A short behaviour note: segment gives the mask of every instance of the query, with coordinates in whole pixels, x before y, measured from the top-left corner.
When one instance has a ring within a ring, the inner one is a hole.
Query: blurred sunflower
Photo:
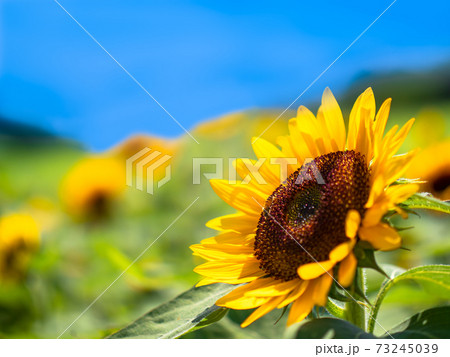
[[[88,220],[96,220],[107,217],[110,213],[114,201],[121,195],[125,188],[125,167],[118,159],[109,157],[89,157],[81,160],[68,172],[62,183],[60,193],[61,199],[66,209],[75,219]]]
[[[38,226],[36,222],[30,215],[17,213],[4,216],[0,218],[0,280],[7,281],[17,281],[24,277],[29,261],[33,253],[38,249],[40,241],[40,234]]]
[[[130,137],[117,145],[108,151],[109,155],[120,158],[121,160],[125,160],[129,158],[137,153],[143,149],[150,148],[154,151],[159,151],[164,154],[171,156],[173,156],[179,148],[182,142],[178,139],[165,139],[153,136],[143,135],[136,135]]]
[[[416,178],[421,178],[425,183],[421,185],[421,191],[428,192],[432,194],[436,197],[443,200],[450,200],[450,140],[431,145],[421,152],[413,159],[410,167],[407,172],[407,177]]]
[[[253,139],[253,148],[257,157],[265,160],[258,172],[265,180],[252,180],[247,183],[230,183],[224,180],[210,180],[214,191],[227,203],[240,212],[211,220],[207,226],[221,232],[217,236],[203,240],[201,244],[190,246],[194,253],[208,261],[193,270],[204,277],[197,286],[218,283],[238,284],[247,283],[217,301],[217,305],[239,310],[258,308],[243,322],[242,328],[274,309],[285,307],[292,303],[287,325],[302,321],[316,305],[325,306],[334,275],[342,286],[347,287],[353,283],[358,261],[353,251],[356,244],[360,241],[374,249],[388,251],[401,247],[401,238],[396,230],[383,221],[383,217],[390,209],[406,215],[397,205],[419,190],[416,184],[393,185],[404,174],[413,157],[413,152],[399,156],[395,155],[406,137],[413,123],[413,119],[400,129],[396,125],[384,135],[391,99],[385,100],[376,115],[375,99],[371,87],[359,96],[350,113],[347,135],[341,109],[328,87],[324,92],[321,105],[316,117],[306,108],[301,106],[296,117],[289,121],[289,134],[278,139],[281,149],[262,139]],[[235,162],[237,172],[243,178],[249,176],[245,159]],[[271,164],[283,160],[289,163],[296,157],[297,165],[287,165],[286,177],[280,173],[280,166]]]
[[[181,139],[166,139],[158,137],[145,135],[136,135],[131,137],[109,150],[107,154],[119,160],[126,171],[126,161],[138,153],[145,149],[151,149],[147,152],[142,154],[141,159],[158,154],[153,160],[157,160],[168,156],[172,158],[180,148],[183,143]],[[159,169],[153,172],[153,180],[158,181],[166,176],[166,172],[163,168],[170,164],[168,160],[159,167]],[[147,170],[143,170],[141,174],[144,181],[147,179]],[[135,170],[137,168],[133,165],[133,176],[136,175]]]

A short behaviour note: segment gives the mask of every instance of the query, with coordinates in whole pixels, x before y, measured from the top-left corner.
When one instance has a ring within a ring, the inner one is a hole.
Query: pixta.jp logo
[[[164,154],[159,151],[148,148],[145,148],[140,151],[126,160],[126,185],[132,187],[134,186],[133,178],[136,178],[135,188],[142,191],[146,190],[146,193],[153,194],[155,186],[159,189],[161,187],[171,179],[171,168],[170,161],[172,157],[168,155]]]

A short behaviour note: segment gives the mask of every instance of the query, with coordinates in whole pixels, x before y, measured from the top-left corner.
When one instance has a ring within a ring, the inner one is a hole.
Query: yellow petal
[[[305,318],[306,318],[311,311],[314,306],[314,293],[315,289],[316,281],[312,281],[308,286],[306,290],[301,297],[296,300],[292,305],[290,311],[287,323],[288,327],[289,326],[295,323],[301,322]]]
[[[288,140],[287,142],[289,145],[287,148],[285,144],[285,151],[287,152],[291,151],[294,153],[294,157],[296,157],[303,161],[305,157],[309,157],[310,153],[308,146],[302,138],[301,131],[299,123],[299,117],[293,118],[289,120],[288,125],[289,132],[289,136],[287,136]],[[314,116],[313,117],[315,120]]]
[[[345,228],[346,232],[346,236],[349,238],[353,238],[356,236],[359,226],[361,222],[361,218],[359,212],[353,209],[348,211],[346,218],[346,226]]]
[[[282,136],[279,136],[276,141],[276,142],[281,148],[281,150],[284,156],[289,157],[295,157],[299,158],[298,154],[296,152],[295,147],[292,143],[290,136],[286,135]]]
[[[376,204],[371,207],[367,210],[366,210],[363,221],[363,227],[369,227],[377,225],[388,210],[388,203],[389,202],[385,201]]]
[[[255,280],[248,284],[239,287],[235,289],[228,294],[221,298],[216,302],[216,305],[221,306],[227,307],[235,309],[249,309],[257,307],[268,301],[271,297],[246,296],[247,294],[253,290],[273,284],[273,279],[269,278],[260,278]]]
[[[228,204],[238,210],[251,215],[255,215],[259,216],[265,203],[267,196],[263,194],[263,193],[252,188],[247,185],[235,184],[231,184],[224,180],[215,180],[210,180],[211,186],[218,196]]]
[[[274,145],[265,139],[253,137],[252,140],[253,144],[252,144],[255,155],[259,158],[264,158],[268,159],[272,157],[284,157],[284,156],[280,150]]]
[[[275,145],[264,139],[260,138],[257,141],[255,137],[252,140],[252,144],[253,150],[258,159],[260,158],[268,160],[271,158],[283,158],[284,156],[281,150],[276,147]],[[273,170],[273,175],[278,178],[279,174],[277,170]]]
[[[301,140],[307,145],[309,153],[310,154],[304,157],[307,158],[315,158],[325,154],[322,153],[325,152],[325,148],[321,147],[317,147],[317,143],[314,138],[315,137],[305,132],[301,132]]]
[[[217,283],[222,283],[226,284],[235,285],[243,283],[249,283],[254,281],[259,278],[257,277],[252,277],[242,278],[240,282],[236,283],[236,279],[228,279],[222,278],[218,279],[206,277],[202,279],[194,286],[198,287]]]
[[[271,158],[263,158],[258,161],[244,158],[234,160],[233,165],[240,178],[242,184],[246,184],[264,193],[269,196],[280,184],[280,178],[274,176],[269,166],[273,166],[270,164]]]
[[[359,128],[359,113],[361,104],[361,100],[363,95],[362,93],[357,99],[354,104],[350,113],[349,118],[348,130],[347,141],[347,145],[346,145],[348,150],[354,150],[356,147],[356,141],[357,135]]]
[[[252,297],[243,295],[245,296],[231,300],[227,300],[226,297],[219,299],[216,303],[216,305],[232,309],[239,310],[243,310],[252,309],[260,306],[265,303],[271,299],[270,297]]]
[[[280,280],[276,280],[271,278],[274,282],[272,284],[261,288],[254,289],[246,294],[252,296],[268,296],[270,297],[283,295],[284,296],[288,295],[292,291],[298,286],[300,280],[296,279],[291,280],[286,282],[280,282]]]
[[[255,280],[257,278],[266,274],[263,271],[259,269],[259,262],[255,259],[244,263],[234,260],[222,260],[206,262],[194,268],[194,272],[209,278],[217,279],[219,281],[224,280],[231,284],[238,284]]]
[[[376,225],[382,218],[387,211],[391,209],[397,209],[396,204],[403,202],[413,194],[418,191],[419,187],[417,184],[405,184],[403,185],[397,185],[391,186],[377,196],[374,202],[368,209],[365,213],[363,221],[363,226],[367,227]]]
[[[332,272],[331,270],[326,273],[319,278],[318,278],[314,287],[313,300],[314,298],[314,304],[320,306],[325,306],[327,301],[328,293],[330,289],[330,288],[333,281]]]
[[[391,158],[386,161],[384,172],[385,182],[385,186],[389,185],[402,176],[406,172],[410,165],[418,150],[414,150],[404,155],[398,155]]]
[[[241,325],[242,329],[248,326],[255,321],[264,315],[268,313],[277,307],[277,306],[284,298],[284,296],[279,296],[273,298],[266,302],[252,313]]]
[[[337,102],[330,89],[327,87],[324,92],[322,98],[322,102],[323,114],[325,119],[326,125],[331,136],[335,141],[337,145],[337,151],[343,151],[345,147],[346,134],[344,121],[341,110]]]
[[[325,155],[333,151],[331,147],[330,140],[330,138],[329,137],[323,138],[325,137],[320,137],[315,139],[315,145],[317,149],[318,149],[321,156],[324,155]]]
[[[344,287],[349,287],[352,283],[355,275],[357,264],[357,260],[353,253],[350,253],[340,264],[338,272],[338,280],[340,284]]]
[[[220,282],[215,279],[209,278],[204,278],[202,279],[194,286],[198,287],[212,284]]]
[[[285,298],[278,306],[278,308],[282,308],[288,305],[292,302],[298,299],[306,290],[310,282],[311,281],[303,281],[299,279],[297,280],[296,278],[297,284],[297,285],[295,289],[286,297]]]
[[[386,191],[386,195],[392,204],[395,204],[403,202],[419,190],[419,185],[415,184],[401,184],[403,185],[398,185],[390,186]]]
[[[375,176],[372,180],[373,180],[370,190],[370,192],[368,200],[365,205],[365,209],[371,207],[374,203],[382,194],[386,186],[385,179],[382,175],[377,175],[379,176]]]
[[[306,264],[300,266],[297,271],[300,278],[305,280],[309,280],[314,279],[326,273],[337,263],[331,260],[327,260],[329,261],[314,262]]]
[[[305,106],[299,106],[296,120],[290,121],[289,124],[289,130],[295,145],[299,147],[298,150],[303,161],[306,158],[314,158],[318,156],[327,154],[331,149],[330,136],[326,127],[325,120],[320,110],[319,111],[320,118],[316,119],[312,113]],[[322,145],[320,148],[316,147],[316,139],[322,139]]]
[[[384,223],[380,223],[376,225],[371,227],[361,227],[359,231],[359,237],[363,240],[367,241],[376,249],[384,251],[388,251],[392,250],[397,249],[401,246],[401,238],[396,230]]]
[[[414,124],[415,120],[416,119],[412,118],[402,127],[394,137],[393,141],[395,144],[392,149],[393,150],[395,154],[402,145],[410,131],[413,124]]]
[[[351,239],[346,242],[340,244],[331,251],[329,255],[331,261],[335,263],[336,263],[342,260],[351,252],[353,248],[356,243],[356,239]]]
[[[231,230],[242,233],[252,233],[256,230],[259,218],[253,215],[248,215],[244,213],[239,212],[239,213],[232,214],[215,218],[207,222],[206,225],[208,227],[220,231],[224,231]]]
[[[388,118],[390,110],[392,100],[393,99],[389,98],[384,101],[379,110],[376,116],[374,133],[375,139],[375,155],[378,155],[383,136]]]
[[[196,244],[189,247],[194,253],[196,255],[208,260],[233,259],[237,261],[250,259],[254,258],[254,251],[253,247],[249,246],[230,245],[224,244]]]
[[[370,121],[373,121],[375,114],[376,109],[375,102],[375,97],[373,91],[371,87],[370,87],[365,90],[365,91],[362,96],[361,104],[361,108],[367,111],[367,114],[370,119]]]
[[[297,113],[297,117],[299,121],[300,124],[303,124],[309,122],[314,122],[317,120],[316,119],[313,113],[306,107],[302,105],[298,107]]]
[[[209,238],[203,239],[200,244],[230,244],[242,246],[253,246],[255,234],[248,234],[248,235],[236,232],[228,231]]]
[[[373,142],[373,121],[375,113],[375,101],[372,89],[369,88],[359,96],[352,109],[350,114],[347,144],[347,149],[359,152],[365,155],[368,162],[372,159],[373,148],[372,150]]]

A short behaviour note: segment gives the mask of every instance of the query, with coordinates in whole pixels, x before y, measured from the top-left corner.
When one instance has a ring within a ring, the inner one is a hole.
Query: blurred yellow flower
[[[445,118],[441,112],[432,108],[427,108],[420,111],[420,112],[417,116],[415,124],[411,131],[410,139],[409,142],[411,147],[417,147],[424,148],[426,147],[444,140],[446,129],[446,122]]]
[[[147,153],[142,155],[140,159],[141,160],[159,151],[158,158],[167,155],[172,158],[181,147],[182,143],[182,139],[167,139],[146,135],[136,135],[131,137],[109,150],[107,154],[119,160],[126,170],[126,160],[138,153],[142,150],[147,148],[151,150]],[[153,178],[157,181],[165,176],[164,165],[153,173],[154,177]],[[142,173],[143,180],[147,180],[147,172],[145,169]],[[133,167],[133,175],[135,175],[135,167]],[[169,164],[170,160],[166,162]]]
[[[121,195],[125,188],[125,167],[118,159],[109,157],[88,157],[78,162],[68,173],[62,182],[60,194],[63,204],[66,209],[74,218],[84,220],[97,220],[106,217],[110,214],[113,202]]]
[[[178,139],[166,139],[153,136],[143,135],[136,135],[130,137],[112,148],[108,152],[111,156],[118,157],[125,160],[134,155],[140,151],[145,148],[149,148],[153,151],[159,151],[164,154],[168,155],[173,156],[180,146],[182,141]]]
[[[40,241],[40,234],[37,222],[29,215],[16,213],[3,216],[0,219],[0,280],[7,281],[14,281],[19,280],[24,277],[29,261],[33,253],[38,249]]]
[[[242,122],[245,118],[245,115],[242,113],[232,113],[223,116],[205,121],[199,124],[195,127],[193,131],[194,135],[211,139],[215,140],[224,139],[231,137],[237,134],[242,127]]]
[[[427,181],[419,187],[422,192],[430,192],[436,197],[443,200],[450,200],[450,140],[446,140],[446,141],[434,144],[430,146],[418,154],[413,160],[407,174],[408,178],[419,178],[425,181]]]

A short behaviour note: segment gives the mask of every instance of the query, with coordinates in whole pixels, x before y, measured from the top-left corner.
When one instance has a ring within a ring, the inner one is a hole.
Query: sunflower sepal
[[[288,309],[288,305],[286,306],[284,306],[282,311],[279,317],[274,323],[274,325],[277,325],[278,323],[283,317],[287,311]]]
[[[332,300],[335,300],[329,297],[326,304],[325,308],[328,312],[330,314],[338,318],[343,319],[345,318],[345,311],[344,307],[338,306],[340,305],[336,302]]]
[[[409,226],[405,227],[399,226],[393,221],[390,219],[393,217],[398,213],[395,211],[390,211],[391,215],[385,215],[381,221],[387,224],[398,232],[409,230],[415,228],[414,226]],[[420,215],[416,212],[412,210],[405,210],[407,214],[413,214],[420,218]]]
[[[335,282],[334,281],[330,288],[328,295],[328,297],[341,302],[348,302],[352,300],[347,290],[341,287]]]
[[[397,226],[391,222],[389,222],[390,226],[395,229],[395,230],[399,232],[404,231],[410,230],[414,228],[414,226],[402,227]],[[400,249],[404,249],[404,247],[400,247]]]
[[[380,267],[376,260],[374,253],[374,248],[367,242],[361,241],[354,247],[354,253],[357,259],[359,268],[368,268],[373,269],[383,275],[389,279],[389,277],[385,271]]]
[[[405,216],[402,214],[406,214],[406,219],[409,214],[412,214],[420,218],[421,217],[419,213],[414,210],[400,205],[402,204],[397,204],[384,215],[382,219],[383,222],[387,223],[392,226],[392,222],[391,219],[399,215],[403,218]]]
[[[428,182],[419,178],[409,179],[411,178],[399,178],[390,185],[394,185],[409,184],[420,184]]]

